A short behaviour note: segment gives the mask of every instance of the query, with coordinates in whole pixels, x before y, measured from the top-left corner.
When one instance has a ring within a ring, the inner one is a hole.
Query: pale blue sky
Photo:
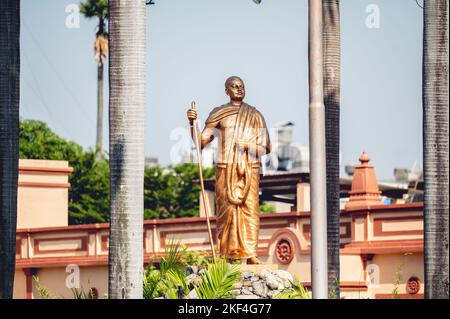
[[[307,0],[265,0],[258,6],[250,0],[155,0],[156,5],[148,7],[148,26],[146,132],[145,151],[147,155],[157,156],[162,164],[170,163],[170,150],[177,142],[169,138],[175,128],[188,128],[185,112],[191,101],[196,99],[200,118],[204,120],[212,107],[222,104],[227,101],[223,88],[223,82],[229,75],[239,75],[245,80],[247,92],[246,101],[262,111],[269,127],[278,121],[289,120],[295,122],[295,141],[304,145],[308,143]],[[394,167],[411,168],[417,159],[417,169],[422,167],[421,82],[422,33],[422,10],[414,0],[341,0],[341,37],[342,53],[341,76],[341,140],[342,164],[355,163],[360,153],[365,150],[370,154],[380,179],[392,178]],[[65,26],[66,6],[72,3],[78,4],[79,0],[22,0],[21,60],[21,117],[44,120],[62,137],[75,141],[86,147],[93,147],[95,139],[96,107],[96,66],[93,56],[93,44],[96,22],[81,18],[80,28],[69,29]],[[380,28],[367,28],[365,23],[367,15],[366,6],[376,4],[380,10]],[[107,107],[105,113],[104,144],[108,144]]]

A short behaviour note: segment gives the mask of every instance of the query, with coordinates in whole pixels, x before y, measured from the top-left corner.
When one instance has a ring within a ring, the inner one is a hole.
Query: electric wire
[[[59,81],[63,87],[69,94],[75,103],[78,108],[82,113],[86,120],[87,119],[90,123],[91,124],[95,124],[95,121],[90,117],[85,109],[76,96],[70,88],[66,83],[63,78],[60,74],[57,69],[54,65],[51,60],[41,46],[39,42],[25,21],[23,21],[26,30],[27,30],[38,49],[57,77]]]
[[[27,64],[31,74],[35,87],[34,87],[28,82],[26,82],[28,85],[33,91],[39,100],[46,111],[47,114],[49,119],[50,123],[53,127],[55,122],[49,107],[48,106],[39,86],[37,78],[31,66],[31,64],[28,56],[26,52],[26,50],[20,50],[22,51],[25,58],[26,64]]]

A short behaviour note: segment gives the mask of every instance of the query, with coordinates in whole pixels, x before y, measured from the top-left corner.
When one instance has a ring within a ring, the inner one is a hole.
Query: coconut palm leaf
[[[163,296],[169,299],[175,299],[180,298],[189,292],[186,276],[184,273],[186,263],[184,259],[186,248],[177,241],[171,239],[171,243],[166,244],[165,255],[161,257],[158,270],[151,264],[147,269],[144,275],[143,282],[143,295],[145,299],[150,299]]]
[[[105,19],[108,18],[108,0],[87,0],[84,2],[80,3],[80,11],[84,16],[88,18],[97,17],[101,17]]]
[[[300,283],[299,279],[295,276],[294,277],[294,281],[291,281],[292,288],[287,289],[277,294],[274,298],[277,299],[311,299],[311,297],[309,291]]]
[[[189,286],[188,288],[187,278],[184,272],[181,271],[176,269],[170,269],[166,274],[166,281],[170,282],[176,289],[177,297],[179,298],[189,293]]]
[[[209,264],[207,269],[201,277],[199,285],[195,287],[199,299],[231,299],[232,297],[230,291],[233,290],[233,286],[241,279],[241,274],[239,270],[222,259],[218,259],[215,263]]]
[[[185,254],[186,247],[180,245],[179,241],[171,240],[170,244],[165,248],[165,255],[161,257],[160,264],[159,268],[162,274],[163,275],[171,269],[183,270],[186,265],[183,258]]]

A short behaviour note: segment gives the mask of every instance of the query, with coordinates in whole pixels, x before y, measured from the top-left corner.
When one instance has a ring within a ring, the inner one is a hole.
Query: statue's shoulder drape
[[[211,111],[206,121],[207,126],[209,124],[216,123],[225,118],[229,116],[230,116],[238,114],[240,107],[238,106],[232,106],[228,104],[226,104],[215,108]]]

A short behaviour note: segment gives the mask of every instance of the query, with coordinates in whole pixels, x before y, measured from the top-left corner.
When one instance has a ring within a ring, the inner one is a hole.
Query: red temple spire
[[[370,158],[366,152],[363,152],[359,159],[361,163],[359,166],[355,167],[355,171],[353,176],[351,190],[349,193],[350,197],[349,201],[346,205],[345,209],[351,209],[362,208],[377,205],[383,205],[380,194],[382,193],[379,190],[374,167],[369,164]]]

